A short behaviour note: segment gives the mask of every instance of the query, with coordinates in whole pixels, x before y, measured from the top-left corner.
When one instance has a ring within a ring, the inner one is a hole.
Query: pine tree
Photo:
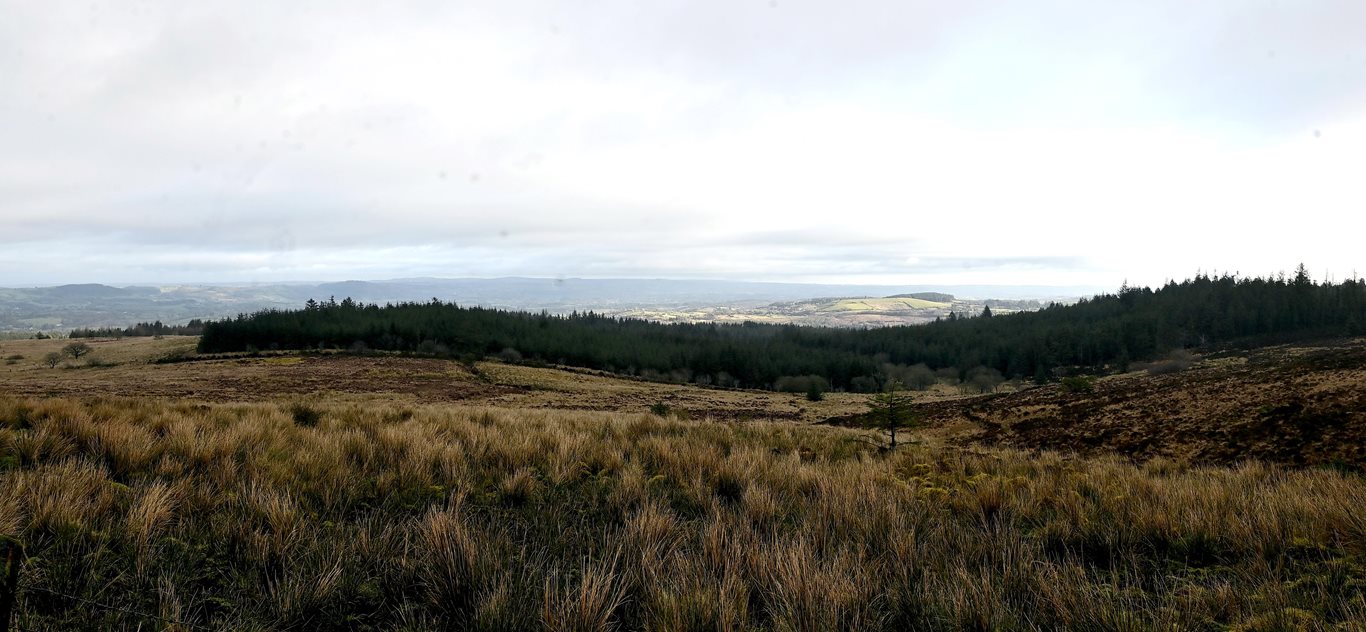
[[[888,430],[890,438],[888,449],[893,451],[897,445],[897,429],[903,426],[913,426],[916,422],[913,412],[913,398],[908,394],[903,394],[898,392],[901,386],[896,380],[890,380],[883,391],[874,394],[868,403],[870,410],[870,416],[876,424]]]

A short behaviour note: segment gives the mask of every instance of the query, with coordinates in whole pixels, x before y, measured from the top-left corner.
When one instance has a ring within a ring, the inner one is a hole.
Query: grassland
[[[95,341],[102,366],[42,367],[26,359],[0,372],[0,530],[28,545],[18,623],[25,629],[425,630],[430,629],[645,630],[1042,630],[1362,630],[1366,612],[1366,482],[1353,472],[1252,461],[1225,467],[1160,457],[1134,460],[1097,449],[1082,455],[966,442],[981,423],[944,416],[890,455],[872,448],[867,430],[812,423],[862,409],[862,398],[840,393],[815,403],[791,395],[643,383],[587,373],[397,357],[285,356],[157,364],[149,361],[188,349],[187,340]],[[41,356],[60,340],[0,344],[0,355]],[[1043,393],[958,400],[937,394],[944,410]],[[670,402],[668,416],[644,411],[654,402]]]
[[[927,323],[956,311],[961,314],[978,314],[986,304],[980,300],[956,300],[948,302],[933,301],[914,297],[828,298],[758,304],[739,303],[727,305],[662,308],[646,308],[638,307],[620,310],[608,310],[608,314],[665,322],[704,322],[731,323],[754,322],[772,324],[789,323],[814,326],[853,327],[884,326]],[[993,309],[1005,313],[1013,310],[999,306]]]
[[[841,299],[830,302],[828,305],[818,308],[818,311],[865,311],[888,312],[931,309],[947,310],[952,307],[952,303],[930,301],[922,299],[905,297],[894,297],[890,298],[867,298]]]

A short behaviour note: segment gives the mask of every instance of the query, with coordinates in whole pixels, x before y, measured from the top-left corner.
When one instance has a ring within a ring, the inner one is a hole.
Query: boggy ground
[[[399,402],[416,405],[439,402],[489,405],[516,408],[642,412],[659,403],[692,418],[742,421],[764,419],[812,422],[865,409],[866,396],[831,392],[823,402],[808,402],[804,395],[751,390],[719,389],[620,378],[593,371],[541,368],[482,361],[470,366],[453,360],[392,355],[267,353],[264,357],[198,357],[193,353],[196,337],[169,337],[87,341],[95,350],[90,356],[49,368],[40,362],[47,353],[60,350],[68,340],[19,341],[0,343],[0,357],[23,356],[12,364],[0,364],[0,393],[51,396],[126,396],[198,400],[206,402],[246,402],[277,398],[309,398],[331,401]],[[946,390],[937,397],[954,396]],[[162,364],[169,357],[180,361]]]
[[[27,544],[18,620],[21,629],[690,630],[1364,630],[1366,626],[1366,480],[1348,468],[1305,468],[1317,450],[1351,464],[1349,440],[1361,425],[1362,345],[1278,349],[1205,360],[1183,373],[1105,377],[1090,395],[1048,388],[959,400],[944,392],[920,396],[931,427],[902,435],[909,443],[891,454],[872,449],[868,430],[819,424],[865,410],[865,396],[832,394],[820,403],[795,395],[646,383],[583,372],[393,356],[287,355],[156,364],[155,359],[188,354],[194,339],[94,341],[98,361],[47,369],[34,361],[64,341],[0,343],[0,357],[26,356],[0,368],[0,531]],[[1259,436],[1236,430],[1250,410],[1268,419]],[[668,403],[667,415],[645,413],[652,403]]]
[[[926,422],[936,426],[958,425],[969,429],[959,437],[965,443],[1001,444],[1024,448],[1072,451],[1084,454],[1114,453],[1141,460],[1162,457],[1195,462],[1224,464],[1253,459],[1296,466],[1329,465],[1366,468],[1366,340],[1355,339],[1310,346],[1279,346],[1249,352],[1216,354],[1183,371],[1158,376],[1137,372],[1095,380],[1093,393],[1069,392],[1058,384],[1014,393],[921,405]]]
[[[1288,469],[1262,464],[1204,467],[952,446],[925,439],[887,455],[871,451],[854,429],[780,422],[730,423],[626,413],[393,404],[201,403],[101,397],[80,399],[0,396],[0,533],[23,539],[31,556],[22,573],[17,624],[24,630],[320,630],[1148,630],[1361,630],[1366,617],[1366,482],[1358,475],[1327,469]]]

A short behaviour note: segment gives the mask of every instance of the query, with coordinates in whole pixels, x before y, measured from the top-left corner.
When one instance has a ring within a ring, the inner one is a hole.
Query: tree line
[[[367,349],[470,357],[500,356],[520,361],[580,366],[653,379],[756,388],[799,389],[819,381],[822,387],[867,392],[876,391],[888,380],[928,379],[927,371],[965,381],[992,375],[1048,381],[1064,375],[1111,371],[1179,349],[1234,342],[1261,343],[1315,336],[1366,334],[1366,281],[1315,282],[1301,266],[1294,275],[1259,278],[1200,275],[1155,289],[1129,286],[1068,305],[1052,304],[1040,310],[1003,315],[952,316],[927,324],[861,330],[776,324],[666,324],[580,312],[558,315],[461,306],[438,300],[381,305],[344,300],[311,301],[302,310],[267,310],[204,324],[200,352],[230,352],[257,349]]]
[[[132,326],[124,328],[80,328],[74,329],[68,334],[68,338],[109,338],[132,337],[149,337],[165,335],[202,335],[204,328],[204,321],[200,319],[194,319],[183,325],[166,325],[159,320],[151,323],[138,323]]]

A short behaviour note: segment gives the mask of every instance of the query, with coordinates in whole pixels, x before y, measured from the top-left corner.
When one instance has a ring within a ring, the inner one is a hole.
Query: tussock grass
[[[717,424],[640,414],[310,403],[315,423],[301,425],[290,403],[205,405],[117,399],[72,400],[0,398],[0,532],[24,538],[34,559],[24,569],[23,583],[220,629],[830,630],[835,629],[1357,629],[1366,616],[1366,484],[1359,475],[1330,470],[1291,470],[1255,463],[1219,468],[991,450],[948,449],[920,443],[884,457],[869,452],[852,430],[776,423]],[[131,628],[164,624],[33,592],[24,599],[18,621],[27,628]]]

